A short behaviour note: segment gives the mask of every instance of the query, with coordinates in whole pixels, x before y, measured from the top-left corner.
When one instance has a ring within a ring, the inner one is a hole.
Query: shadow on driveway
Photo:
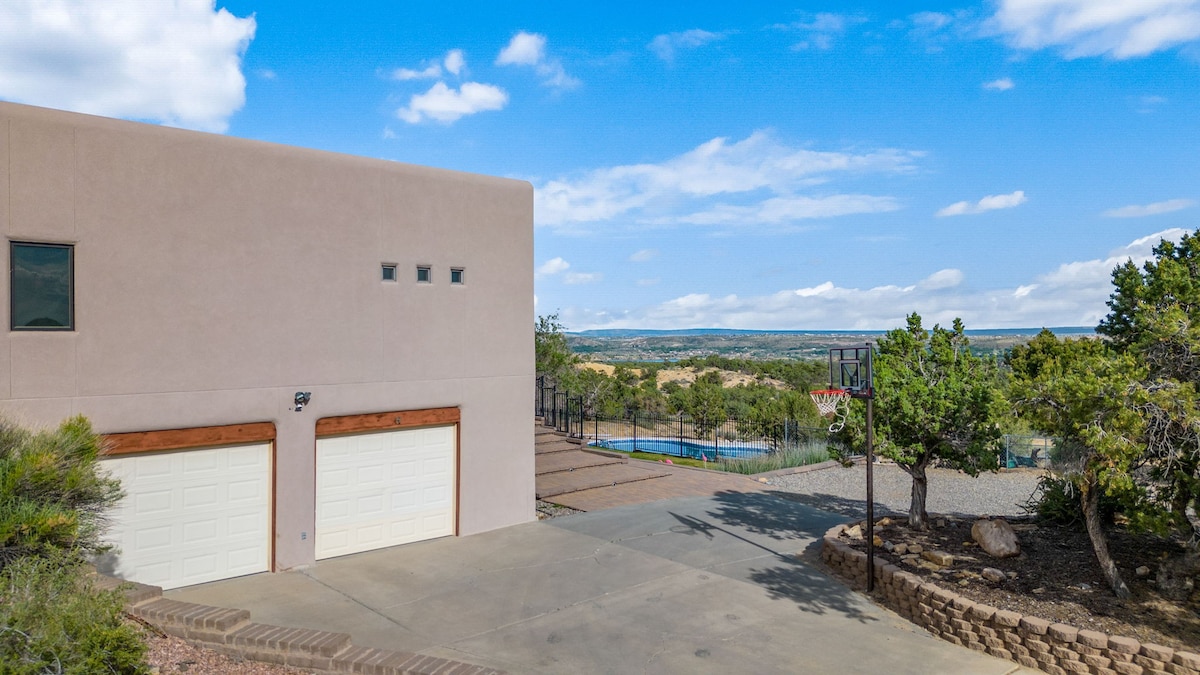
[[[819,555],[820,539],[828,529],[845,519],[791,500],[767,493],[743,493],[726,491],[715,494],[707,514],[713,521],[669,511],[680,525],[671,529],[673,533],[705,536],[710,541],[719,533],[738,539],[770,555],[779,564],[769,567],[752,567],[745,571],[744,580],[764,588],[772,599],[792,600],[801,611],[820,615],[833,612],[861,622],[879,620],[863,612],[861,599],[848,588],[832,579],[813,566]],[[769,543],[809,542],[804,555],[780,552],[777,547],[755,541],[767,536]],[[754,562],[762,562],[765,558],[759,557]]]

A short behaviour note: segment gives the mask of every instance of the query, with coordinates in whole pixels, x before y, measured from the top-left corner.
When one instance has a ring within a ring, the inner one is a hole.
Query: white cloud
[[[465,57],[462,49],[453,49],[446,54],[443,63],[446,71],[456,76],[460,74],[465,66]]]
[[[705,210],[689,214],[647,220],[652,224],[739,225],[750,224],[781,225],[807,219],[833,217],[845,215],[894,211],[902,207],[894,197],[856,194],[838,194],[821,197],[807,197],[803,196],[771,198],[753,205],[741,206],[718,203]]]
[[[465,57],[462,49],[452,49],[443,58],[423,61],[420,69],[399,68],[393,71],[392,78],[403,81],[421,79],[436,79],[442,77],[444,67],[445,71],[455,76],[460,76],[465,66]]]
[[[1023,49],[1039,49],[1057,46],[1067,58],[1107,55],[1118,60],[1142,56],[1200,39],[1200,0],[1000,0],[998,9],[990,21],[990,30],[1005,36],[1012,47]]]
[[[641,249],[630,256],[629,260],[633,262],[647,262],[656,258],[659,253],[656,249]]]
[[[957,287],[962,284],[964,277],[964,273],[957,269],[943,269],[931,275],[919,283],[917,286],[923,290],[937,290]]]
[[[442,73],[442,69],[439,64],[434,63],[421,70],[403,68],[399,68],[393,71],[393,79],[404,81],[418,79],[435,79],[441,77]]]
[[[547,58],[546,49],[547,38],[543,35],[521,31],[513,36],[508,44],[499,53],[495,61],[496,66],[512,65],[532,67],[541,78],[543,85],[559,89],[570,89],[581,85],[579,80],[567,74],[560,60]]]
[[[1014,88],[1015,84],[1010,78],[1006,77],[984,83],[983,86],[984,89],[1000,91],[1006,91]]]
[[[810,287],[782,290],[763,296],[687,294],[656,305],[622,312],[611,312],[571,309],[563,312],[564,319],[575,331],[597,328],[675,329],[701,327],[760,329],[819,329],[882,330],[904,326],[906,315],[916,310],[928,324],[948,325],[956,318],[962,318],[968,328],[1035,328],[1043,326],[1095,326],[1108,312],[1105,302],[1112,292],[1111,275],[1114,268],[1130,260],[1139,265],[1152,257],[1152,248],[1162,239],[1177,241],[1186,230],[1172,229],[1142,237],[1098,259],[1067,263],[1014,288],[977,289],[968,284],[961,270],[943,269],[906,286],[888,285],[866,288],[841,287],[829,281]]]
[[[474,82],[464,82],[459,89],[454,89],[439,81],[425,93],[412,96],[407,107],[397,110],[397,117],[411,124],[416,124],[426,118],[446,124],[451,123],[465,116],[485,111],[503,110],[508,101],[508,94],[496,86]]]
[[[1106,210],[1101,214],[1106,217],[1117,218],[1127,218],[1151,216],[1178,211],[1195,206],[1197,202],[1190,199],[1174,199],[1143,205],[1130,205]]]
[[[596,169],[577,177],[552,180],[538,186],[535,195],[536,222],[541,225],[566,226],[605,221],[620,217],[636,223],[659,225],[786,224],[809,218],[894,210],[901,206],[893,197],[838,193],[829,189],[818,195],[796,194],[840,178],[872,173],[895,174],[912,172],[920,152],[886,149],[863,151],[821,151],[784,145],[766,131],[758,131],[735,143],[726,138],[715,138],[685,153],[656,164],[621,165]]]
[[[1163,96],[1157,95],[1144,95],[1131,99],[1136,111],[1141,114],[1152,114],[1168,103],[1169,99]]]
[[[540,277],[551,276],[565,271],[570,268],[570,263],[560,257],[555,257],[542,264],[535,272],[536,276]]]
[[[1008,194],[986,196],[977,202],[961,201],[943,208],[936,212],[938,217],[978,214],[993,210],[1012,208],[1027,202],[1024,191],[1019,190]]]
[[[658,35],[648,44],[648,48],[664,61],[669,63],[673,62],[677,51],[683,49],[693,49],[715,41],[723,40],[727,36],[723,33],[716,33],[698,29],[693,29],[685,31]]]
[[[837,38],[844,34],[851,25],[867,22],[866,17],[831,13],[817,13],[807,20],[785,24],[776,24],[776,28],[806,33],[806,38],[792,45],[792,49],[798,51],[811,49],[828,50],[832,48]]]
[[[59,0],[52,2],[29,0],[7,0],[0,4],[0,99],[100,115],[155,121],[170,125],[219,132],[227,130],[229,118],[244,105],[246,91],[241,58],[256,32],[254,17],[238,18],[225,9],[215,9],[213,0],[184,0],[152,3],[141,0]]]
[[[888,27],[906,29],[909,39],[924,46],[926,53],[941,53],[951,41],[966,38],[976,31],[977,20],[971,10],[957,10],[952,13],[925,11],[910,15],[906,20],[893,21]]]
[[[520,31],[512,37],[509,43],[501,51],[495,61],[496,65],[535,65],[543,60],[546,38],[542,35]]]
[[[535,270],[535,278],[544,278],[562,275],[562,283],[569,285],[579,285],[599,282],[604,278],[602,273],[569,272],[571,264],[561,257],[556,257],[546,261]]]
[[[928,11],[911,14],[910,19],[916,29],[931,31],[937,31],[949,25],[953,22],[953,17],[948,14]]]
[[[599,273],[583,273],[574,272],[568,273],[564,276],[564,283],[570,285],[578,285],[595,283],[603,279],[603,274]]]

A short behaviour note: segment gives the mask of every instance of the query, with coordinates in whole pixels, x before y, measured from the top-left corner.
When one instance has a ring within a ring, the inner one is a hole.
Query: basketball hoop
[[[836,433],[844,427],[851,397],[849,391],[844,389],[812,390],[810,395],[820,414],[831,419],[836,415],[837,419],[829,427],[830,433]]]

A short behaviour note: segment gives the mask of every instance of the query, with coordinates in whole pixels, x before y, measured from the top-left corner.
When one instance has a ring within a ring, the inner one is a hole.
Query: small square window
[[[417,266],[417,283],[432,283],[432,274],[431,267],[427,266]]]
[[[15,330],[73,330],[73,245],[10,242],[10,329]]]
[[[381,267],[382,281],[394,282],[397,281],[397,266],[394,264],[383,264]]]
[[[450,272],[450,283],[460,285],[464,284],[464,270],[461,268],[452,268]]]

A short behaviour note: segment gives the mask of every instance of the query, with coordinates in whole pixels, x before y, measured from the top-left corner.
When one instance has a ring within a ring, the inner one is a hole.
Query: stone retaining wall
[[[1052,674],[1085,673],[1096,675],[1200,675],[1200,654],[1140,642],[1134,639],[1086,630],[984,605],[938,586],[877,558],[875,568],[875,598],[905,618],[947,641]],[[867,578],[867,556],[839,539],[846,525],[838,525],[824,535],[821,553],[822,559],[830,569],[857,589],[865,589]]]
[[[330,675],[357,673],[371,675],[504,675],[502,671],[450,660],[407,652],[353,646],[349,634],[309,629],[290,628],[252,622],[247,610],[220,608],[162,598],[160,588],[99,575],[96,580],[98,588],[117,588],[124,592],[127,612],[169,634],[223,654],[247,660],[292,666]]]

